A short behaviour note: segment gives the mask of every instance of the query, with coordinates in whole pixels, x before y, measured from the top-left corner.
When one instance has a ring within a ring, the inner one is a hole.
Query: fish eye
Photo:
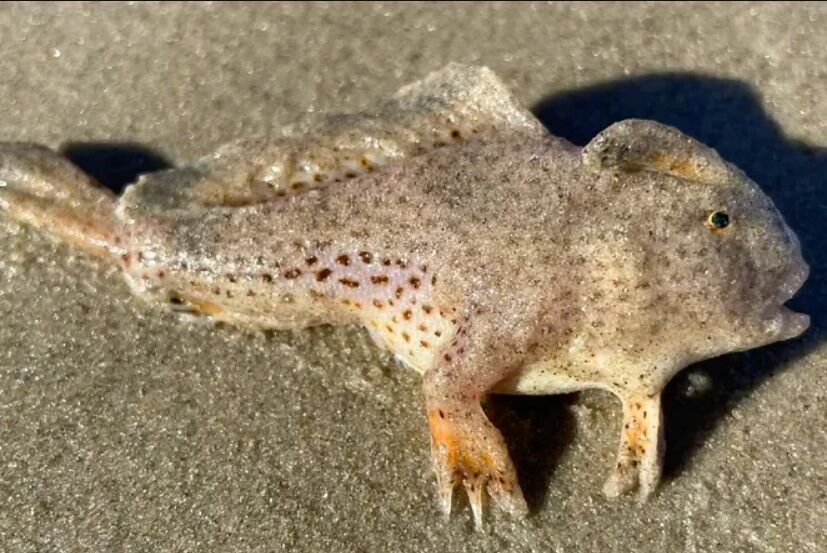
[[[709,215],[706,222],[710,229],[715,230],[721,230],[729,226],[731,222],[730,217],[726,212],[719,211],[715,211]]]

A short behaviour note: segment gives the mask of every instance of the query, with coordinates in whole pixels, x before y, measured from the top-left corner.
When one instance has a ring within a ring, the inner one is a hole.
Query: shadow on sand
[[[97,181],[119,195],[127,185],[136,181],[140,174],[171,168],[171,163],[159,153],[145,146],[134,143],[95,143],[75,142],[64,144],[59,151],[80,168],[94,177]]]

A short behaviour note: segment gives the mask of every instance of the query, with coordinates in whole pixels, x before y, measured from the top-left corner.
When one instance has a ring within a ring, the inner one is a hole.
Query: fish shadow
[[[654,73],[590,86],[551,95],[534,106],[533,112],[552,134],[582,146],[610,124],[628,118],[650,119],[670,125],[714,148],[726,159],[745,171],[771,198],[801,241],[803,253],[812,270],[808,283],[788,305],[811,316],[811,328],[801,338],[743,353],[728,355],[694,365],[674,378],[664,393],[667,447],[663,475],[672,479],[685,468],[728,411],[757,386],[782,369],[787,362],[807,354],[823,339],[827,330],[827,214],[827,189],[821,185],[827,174],[827,150],[788,137],[764,110],[757,89],[742,81],[687,73]],[[540,424],[540,417],[533,416],[534,425]]]
[[[548,485],[558,464],[567,447],[575,438],[576,428],[575,420],[569,408],[578,394],[551,396],[525,396],[493,395],[488,398],[486,413],[492,422],[503,434],[511,457],[514,462],[523,493],[530,510],[534,511],[542,507],[545,501]]]
[[[160,153],[146,146],[129,142],[70,142],[65,144],[60,148],[60,152],[81,169],[92,176],[101,184],[117,194],[121,194],[126,186],[136,181],[141,174],[172,168],[171,162]]]

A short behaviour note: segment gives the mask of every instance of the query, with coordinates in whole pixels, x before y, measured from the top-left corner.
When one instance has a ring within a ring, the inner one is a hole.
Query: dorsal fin
[[[485,140],[508,134],[544,136],[546,131],[530,112],[518,103],[504,84],[486,67],[451,64],[417,82],[405,86],[376,110],[357,114],[329,116],[288,127],[275,139],[257,138],[230,143],[181,173],[180,183],[175,185],[179,171],[148,175],[127,193],[127,203],[185,207],[194,204],[205,206],[235,206],[259,203],[325,186],[373,172],[392,161],[423,154],[436,149],[471,140]]]
[[[419,81],[401,88],[394,97],[381,111],[395,118],[393,113],[409,115],[405,118],[416,127],[430,119],[437,123],[444,119],[445,123],[472,128],[477,126],[480,133],[493,132],[522,133],[541,137],[547,133],[541,123],[524,107],[520,104],[502,81],[487,67],[453,63]]]
[[[614,124],[602,131],[582,149],[582,158],[585,165],[595,171],[609,170],[634,171],[642,170],[665,173],[684,179],[707,184],[723,183],[731,179],[735,171],[717,152],[674,128],[654,121],[629,119]]]

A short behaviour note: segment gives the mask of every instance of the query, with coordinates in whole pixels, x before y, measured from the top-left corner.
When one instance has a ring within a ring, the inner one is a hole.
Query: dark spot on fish
[[[359,282],[357,281],[346,278],[342,278],[338,281],[342,284],[349,287],[354,288],[359,287]]]

